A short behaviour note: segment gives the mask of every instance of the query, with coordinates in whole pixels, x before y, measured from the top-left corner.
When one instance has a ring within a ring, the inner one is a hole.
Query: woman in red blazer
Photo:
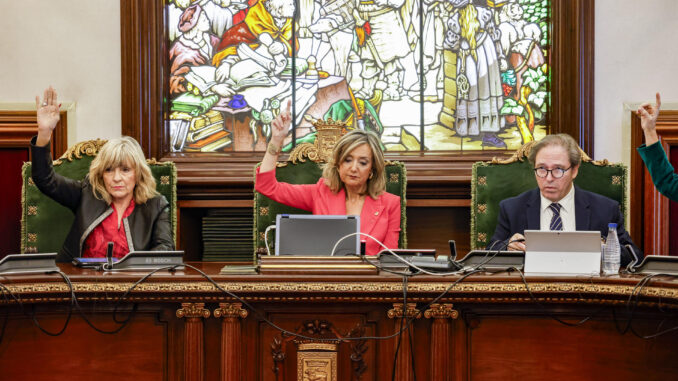
[[[292,103],[288,102],[286,110],[279,114],[272,123],[272,136],[261,165],[257,171],[256,190],[275,201],[320,215],[360,215],[360,231],[375,238],[391,249],[398,247],[401,213],[400,198],[385,191],[386,180],[384,172],[385,162],[378,138],[374,133],[361,130],[353,130],[342,137],[335,145],[332,156],[323,171],[323,176],[316,184],[296,185],[276,181],[275,173],[276,163],[284,139],[291,123],[290,108]],[[362,237],[366,242],[366,255],[376,255],[381,249],[381,245],[368,237]]]

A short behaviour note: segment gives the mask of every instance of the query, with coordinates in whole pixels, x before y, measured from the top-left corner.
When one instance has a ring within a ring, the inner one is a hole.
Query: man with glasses
[[[503,200],[500,204],[500,212],[496,229],[488,247],[494,249],[525,250],[525,238],[523,234],[525,230],[601,231],[601,236],[607,236],[608,223],[616,223],[618,236],[621,247],[621,265],[625,266],[632,261],[633,256],[625,245],[631,245],[638,257],[642,255],[624,228],[623,219],[618,203],[612,199],[584,190],[573,185],[581,162],[581,154],[574,139],[567,134],[547,135],[534,145],[528,157],[529,162],[533,165],[538,187],[514,197]]]

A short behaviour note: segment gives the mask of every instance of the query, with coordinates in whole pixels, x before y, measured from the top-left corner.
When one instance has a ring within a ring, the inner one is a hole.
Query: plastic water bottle
[[[616,230],[617,228],[617,223],[608,223],[608,233],[603,253],[603,273],[607,275],[616,274],[619,272],[620,264],[620,246]]]

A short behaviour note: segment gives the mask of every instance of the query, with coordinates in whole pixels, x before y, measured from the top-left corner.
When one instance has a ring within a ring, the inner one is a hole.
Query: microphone
[[[112,267],[112,259],[114,243],[112,242],[108,242],[106,258],[107,260],[107,265],[108,269],[111,269]]]

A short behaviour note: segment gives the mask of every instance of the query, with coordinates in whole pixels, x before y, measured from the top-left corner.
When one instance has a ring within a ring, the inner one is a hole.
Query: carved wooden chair
[[[23,164],[22,173],[22,209],[21,232],[21,253],[56,252],[60,250],[73,221],[74,216],[71,210],[59,204],[38,190],[31,177],[32,162],[28,162]],[[53,162],[54,171],[63,176],[78,180],[84,179],[88,172],[90,164],[106,140],[97,139],[78,143],[70,148],[57,160]],[[157,162],[154,158],[147,161],[156,180],[157,190],[169,201],[172,237],[176,243],[176,186],[177,176],[174,162]]]
[[[322,175],[322,166],[331,155],[334,146],[345,130],[346,126],[343,122],[338,122],[328,119],[328,121],[319,120],[314,123],[317,133],[317,137],[313,143],[301,143],[290,154],[287,162],[278,162],[276,170],[276,177],[278,181],[294,184],[315,184]],[[254,254],[267,254],[264,235],[267,227],[275,224],[277,214],[311,214],[309,212],[290,207],[276,202],[255,191],[254,202]],[[400,197],[401,201],[401,229],[399,239],[399,248],[407,248],[406,227],[406,169],[403,163],[396,161],[387,161],[385,169],[386,174],[386,191]],[[269,232],[268,243],[273,252],[274,234]],[[255,166],[255,172],[258,167],[260,163]]]
[[[488,245],[491,238],[494,233],[499,212],[499,203],[505,199],[537,187],[533,168],[528,159],[529,154],[536,141],[525,144],[508,159],[502,160],[496,158],[489,162],[476,162],[472,167],[471,198],[471,249],[483,249]],[[626,194],[627,170],[626,166],[620,163],[610,163],[606,160],[594,161],[585,153],[581,149],[582,159],[578,174],[574,181],[575,185],[583,189],[603,195],[619,202],[622,214],[626,211]]]

